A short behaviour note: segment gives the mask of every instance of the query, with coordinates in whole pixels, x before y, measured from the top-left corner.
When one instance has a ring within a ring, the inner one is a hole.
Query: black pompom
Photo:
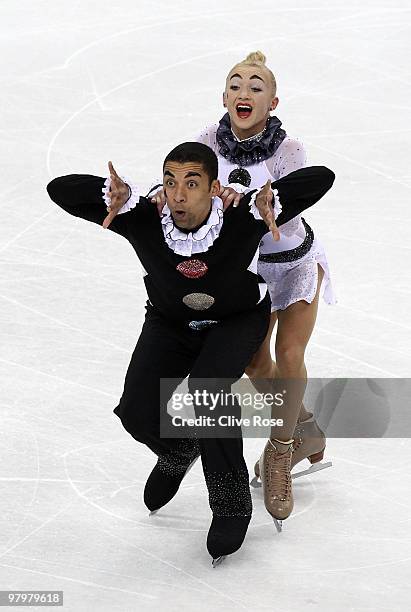
[[[249,173],[246,169],[242,168],[236,168],[229,174],[228,181],[230,183],[238,183],[246,187],[249,187],[251,183],[251,177]]]

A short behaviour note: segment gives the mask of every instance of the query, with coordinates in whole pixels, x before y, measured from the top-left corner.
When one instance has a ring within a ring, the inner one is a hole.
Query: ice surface
[[[329,440],[326,458],[333,461],[333,468],[294,482],[295,510],[279,535],[264,508],[260,491],[253,491],[254,517],[243,549],[214,571],[204,545],[210,517],[200,464],[195,466],[175,500],[161,512],[149,519],[140,494],[155,457],[125,433],[112,411],[122,391],[124,375],[143,320],[145,294],[138,260],[126,240],[87,222],[70,217],[50,202],[44,187],[52,177],[75,172],[106,175],[108,159],[119,170],[145,185],[160,174],[162,158],[170,148],[222,116],[221,94],[227,70],[250,50],[263,49],[277,78],[280,101],[277,112],[289,134],[302,138],[312,164],[327,164],[338,176],[333,190],[306,216],[326,248],[339,304],[332,308],[323,304],[305,357],[311,377],[407,377],[410,372],[410,185],[410,4],[402,1],[267,1],[147,2],[124,0],[115,3],[46,1],[17,3],[5,0],[1,4],[1,233],[0,366],[2,437],[0,472],[0,584],[2,589],[64,589],[66,611],[286,610],[353,611],[408,610],[411,551],[409,507],[411,450],[407,440]],[[262,439],[244,442],[250,469],[262,446]]]

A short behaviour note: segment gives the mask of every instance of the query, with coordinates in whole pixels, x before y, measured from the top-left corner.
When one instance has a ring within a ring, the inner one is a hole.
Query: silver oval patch
[[[215,300],[212,296],[202,293],[192,293],[183,297],[182,302],[187,306],[195,310],[205,310],[209,308],[214,304]]]

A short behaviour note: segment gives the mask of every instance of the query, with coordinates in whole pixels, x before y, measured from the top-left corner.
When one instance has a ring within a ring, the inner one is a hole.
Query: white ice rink
[[[191,472],[174,500],[156,516],[148,518],[141,492],[156,457],[125,432],[112,411],[121,394],[125,372],[143,320],[145,295],[139,263],[130,245],[118,235],[66,214],[50,201],[44,187],[55,176],[79,172],[105,176],[109,159],[119,171],[146,185],[160,173],[162,160],[168,150],[222,115],[221,95],[227,70],[251,50],[263,49],[278,80],[279,105],[276,112],[288,133],[304,140],[311,164],[325,164],[337,173],[334,188],[306,216],[327,250],[339,305],[332,307],[321,304],[317,325],[307,351],[308,375],[324,377],[408,377],[411,363],[410,203],[411,169],[410,2],[398,0],[285,0],[176,2],[127,0],[110,3],[94,0],[0,2],[1,95],[0,372],[1,415],[0,496],[0,590],[63,590],[66,612],[202,611],[406,611],[410,609],[411,541],[411,450],[408,439],[329,439],[326,458],[334,462],[333,468],[294,482],[295,510],[278,535],[263,505],[261,490],[253,491],[254,516],[243,548],[214,570],[204,544],[211,517],[199,462]],[[264,441],[245,440],[246,457],[250,470]]]

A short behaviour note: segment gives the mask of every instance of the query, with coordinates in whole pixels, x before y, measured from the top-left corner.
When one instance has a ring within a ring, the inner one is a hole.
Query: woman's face
[[[238,138],[243,139],[255,135],[264,129],[270,110],[274,110],[278,103],[278,98],[273,95],[273,87],[272,80],[268,71],[261,67],[243,65],[234,67],[228,75],[223,99],[229,113],[232,129]]]

